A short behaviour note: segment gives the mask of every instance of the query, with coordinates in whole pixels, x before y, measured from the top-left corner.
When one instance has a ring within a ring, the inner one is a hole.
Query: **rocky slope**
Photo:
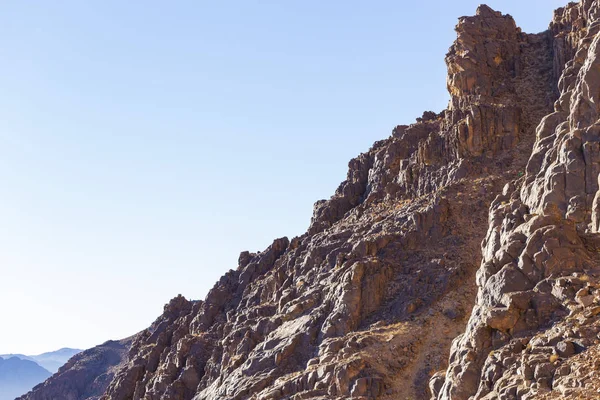
[[[125,362],[128,349],[130,348],[132,339],[125,339],[120,341],[109,341],[97,347],[77,353],[49,379],[33,388],[31,392],[19,398],[33,398],[43,400],[76,400],[83,399],[98,400],[115,374],[115,370]]]
[[[22,399],[50,399],[77,380],[97,382],[93,390],[73,390],[67,399],[207,399],[428,399],[503,399],[585,395],[582,382],[594,378],[599,309],[593,304],[600,296],[596,254],[600,248],[599,139],[600,66],[597,61],[598,3],[584,0],[557,11],[549,30],[540,34],[523,34],[511,17],[480,5],[475,16],[458,20],[457,39],[446,57],[451,104],[441,113],[426,112],[415,125],[395,127],[393,134],[350,162],[348,176],[330,200],[317,202],[308,232],[299,237],[278,239],[262,253],[241,253],[238,268],[227,273],[202,301],[191,302],[179,296],[166,305],[164,314],[148,329],[135,336],[120,359],[88,369],[89,360],[66,367]],[[70,377],[83,370],[81,380]]]

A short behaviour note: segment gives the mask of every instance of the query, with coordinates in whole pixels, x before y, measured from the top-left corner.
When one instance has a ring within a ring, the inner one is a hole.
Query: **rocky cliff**
[[[490,206],[488,231],[482,245],[482,262],[477,274],[478,295],[465,332],[454,341],[450,357],[450,366],[445,374],[440,374],[431,382],[438,399],[587,398],[598,398],[600,375],[596,370],[600,367],[594,360],[597,353],[600,309],[596,303],[600,299],[599,219],[600,128],[598,124],[600,93],[600,4],[596,1],[583,0],[556,11],[549,32],[552,41],[554,76],[560,76],[558,83],[559,97],[552,112],[543,118],[536,131],[536,139],[523,177],[508,184]]]
[[[595,124],[600,116],[599,3],[586,0],[558,9],[548,31],[538,34],[524,34],[510,17],[480,5],[475,16],[459,18],[456,40],[446,57],[450,106],[441,113],[425,112],[416,124],[395,127],[391,136],[349,162],[348,176],[329,200],[316,202],[309,230],[301,237],[276,239],[265,252],[240,254],[238,267],[223,276],[203,301],[192,302],[178,296],[165,306],[164,314],[149,328],[135,336],[117,360],[90,369],[84,358],[99,349],[81,353],[81,362],[66,367],[22,400],[56,399],[57,388],[73,386],[73,371],[87,369],[86,382],[96,382],[93,391],[86,387],[59,398],[116,400],[311,399],[503,399],[572,397],[595,393],[600,307],[600,272],[597,268],[600,222],[600,128]]]

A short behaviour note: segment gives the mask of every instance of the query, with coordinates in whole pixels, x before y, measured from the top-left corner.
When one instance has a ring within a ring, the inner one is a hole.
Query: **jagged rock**
[[[598,340],[592,332],[581,336],[581,331],[556,324],[581,308],[591,307],[595,300],[595,278],[582,272],[594,268],[598,258],[591,244],[598,225],[596,209],[598,188],[598,131],[595,124],[600,114],[597,108],[600,87],[598,34],[600,5],[595,1],[582,1],[558,10],[550,27],[554,51],[554,76],[558,78],[559,99],[555,105],[555,111],[544,118],[538,128],[536,139],[524,178],[515,182],[513,189],[504,193],[502,198],[492,204],[489,230],[484,245],[482,268],[478,300],[465,333],[453,348],[444,386],[436,399],[479,399],[491,392],[500,393],[508,387],[517,387],[516,398],[537,398],[557,385],[555,379],[569,373],[565,368],[556,369],[561,357],[568,358],[576,354],[576,339],[585,343],[582,348]],[[492,377],[477,372],[488,360],[490,351],[503,353],[511,336],[534,337],[519,362],[522,374],[515,374],[515,365]],[[520,304],[517,312],[510,313],[511,308],[498,294],[513,291],[519,281],[523,287],[517,290],[529,293],[527,301]],[[518,260],[517,265],[524,277],[502,275],[503,269],[495,269],[506,260]],[[501,246],[514,234],[524,235],[524,246]],[[552,347],[536,347],[536,338],[556,345],[556,355]],[[582,309],[582,321],[596,316],[592,313]],[[481,317],[495,312],[503,316],[495,319]],[[465,369],[472,372],[466,385],[463,377]],[[577,391],[569,389],[561,394],[573,394]],[[469,358],[462,355],[470,351]],[[514,322],[512,329],[506,328]]]

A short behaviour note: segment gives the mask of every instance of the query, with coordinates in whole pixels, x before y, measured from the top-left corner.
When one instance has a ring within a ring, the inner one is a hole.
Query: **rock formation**
[[[441,113],[425,112],[416,124],[395,127],[391,136],[349,162],[348,176],[329,200],[316,202],[309,230],[301,237],[276,239],[265,252],[240,254],[238,267],[223,276],[202,302],[174,298],[151,327],[133,337],[120,358],[94,366],[93,350],[85,352],[22,400],[53,399],[52,388],[71,387],[80,379],[68,378],[79,371],[92,385],[59,398],[116,400],[317,399],[521,399],[585,396],[595,392],[600,314],[600,270],[596,268],[600,246],[600,128],[596,123],[600,116],[600,17],[598,1],[585,0],[557,10],[548,32],[524,34],[511,17],[480,5],[475,16],[459,18],[456,40],[447,56],[450,105]]]
[[[599,2],[585,0],[556,11],[549,32],[553,45],[553,71],[558,80],[559,97],[552,113],[544,117],[537,129],[536,138],[524,177],[506,185],[490,207],[488,232],[482,245],[483,259],[477,275],[478,295],[466,331],[453,342],[449,368],[444,376],[438,375],[432,384],[438,399],[502,399],[559,398],[598,398],[597,388],[600,375],[592,367],[584,377],[578,365],[585,363],[585,355],[576,360],[578,353],[596,354],[600,329],[596,302],[600,300],[599,237],[599,204],[600,141],[599,110],[600,91]]]

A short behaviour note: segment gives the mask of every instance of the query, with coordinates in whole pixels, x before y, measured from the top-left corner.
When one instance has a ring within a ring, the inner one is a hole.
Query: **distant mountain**
[[[72,357],[82,351],[81,349],[63,348],[56,351],[43,353],[41,354],[32,356],[20,354],[10,354],[0,355],[0,358],[9,359],[7,358],[15,357],[24,360],[31,360],[52,373],[54,373]]]
[[[0,358],[0,400],[13,400],[17,397],[26,393],[38,384],[44,381],[53,374],[39,365],[35,362],[30,360],[26,360],[16,357],[6,358]]]

